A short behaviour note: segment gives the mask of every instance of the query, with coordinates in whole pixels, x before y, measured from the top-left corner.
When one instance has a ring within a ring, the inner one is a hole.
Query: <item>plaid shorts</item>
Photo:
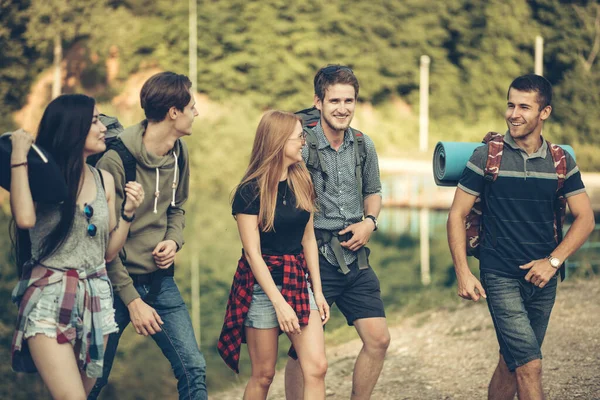
[[[33,307],[28,315],[25,329],[24,338],[26,339],[38,334],[43,334],[52,338],[57,338],[57,327],[60,308],[59,304],[62,286],[62,282],[56,282],[43,287],[41,296],[39,300]],[[118,327],[115,320],[115,311],[113,307],[113,295],[110,283],[105,280],[96,278],[89,281],[100,299],[102,328],[103,335],[118,332]],[[78,333],[82,332],[82,320],[80,316],[83,315],[84,306],[83,303],[83,296],[78,296],[75,310],[76,318],[76,329]],[[78,293],[83,293],[83,290],[78,290]],[[80,281],[78,285],[84,285]]]

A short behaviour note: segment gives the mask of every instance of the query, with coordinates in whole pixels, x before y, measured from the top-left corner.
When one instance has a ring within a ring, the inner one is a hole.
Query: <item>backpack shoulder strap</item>
[[[136,162],[135,158],[131,152],[129,151],[120,138],[116,138],[116,139],[112,141],[110,145],[110,149],[116,151],[121,159],[124,168],[125,178],[125,183],[136,180]]]
[[[497,179],[502,158],[504,145],[503,135],[495,132],[488,132],[481,142],[488,145],[488,153],[484,173],[484,179],[489,182],[493,182]]]
[[[360,131],[354,128],[350,128],[353,134],[358,150],[357,155],[361,165],[364,169],[364,165],[366,161],[367,155],[366,146],[364,136],[364,134]]]
[[[359,195],[362,206],[363,192],[363,173],[364,167],[366,160],[366,147],[365,143],[364,134],[360,131],[354,128],[350,128],[354,138],[353,143],[356,161],[355,166],[355,173]]]
[[[564,150],[560,146],[553,144],[549,141],[546,140],[549,150],[551,154],[554,166],[556,170],[557,178],[557,185],[554,218],[554,237],[557,244],[561,242],[563,238],[563,230],[567,201],[561,190],[563,188],[567,172],[566,157]],[[559,270],[561,281],[565,279],[566,274],[564,263]]]
[[[557,192],[562,189],[566,177],[567,169],[566,160],[566,156],[564,151],[561,147],[550,142],[546,140],[549,150],[552,156],[553,162],[557,173],[558,183]]]
[[[319,152],[318,147],[319,145],[317,136],[314,130],[310,128],[305,127],[304,130],[306,134],[306,142],[308,149],[308,157],[306,163],[308,170],[319,171],[325,175],[327,175],[326,166],[322,158],[322,154]]]

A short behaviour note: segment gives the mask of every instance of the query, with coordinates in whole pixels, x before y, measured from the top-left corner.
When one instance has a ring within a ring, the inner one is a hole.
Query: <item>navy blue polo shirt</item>
[[[557,245],[554,239],[554,210],[558,180],[551,153],[545,140],[540,148],[534,153],[530,155],[518,146],[508,132],[504,135],[504,145],[499,174],[495,182],[487,184],[483,197],[484,201],[483,221],[484,237],[480,245],[480,268],[482,272],[490,272],[507,277],[523,277],[528,271],[519,269],[519,265],[548,256]],[[486,183],[483,177],[488,151],[488,145],[483,145],[474,151],[459,181],[458,187],[466,192],[475,196],[480,196]],[[562,191],[568,197],[585,192],[579,169],[570,154],[566,152],[567,173]]]

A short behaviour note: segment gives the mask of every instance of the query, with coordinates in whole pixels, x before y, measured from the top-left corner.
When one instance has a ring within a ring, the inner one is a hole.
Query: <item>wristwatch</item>
[[[559,259],[551,255],[550,255],[546,258],[549,260],[550,264],[553,268],[558,269],[562,263]]]
[[[372,215],[368,215],[364,217],[366,218],[364,219],[370,219],[374,222],[374,226],[375,226],[374,230],[375,232],[378,228],[378,222],[376,217]]]

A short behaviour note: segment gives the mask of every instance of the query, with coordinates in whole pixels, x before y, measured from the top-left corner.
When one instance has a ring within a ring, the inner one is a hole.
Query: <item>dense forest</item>
[[[600,6],[597,1],[525,0],[347,0],[294,2],[285,0],[198,0],[198,91],[204,98],[200,121],[188,141],[192,164],[191,194],[187,212],[186,244],[178,257],[177,277],[186,301],[190,299],[189,274],[191,260],[198,257],[201,271],[202,347],[208,362],[209,384],[212,392],[236,382],[217,356],[215,346],[240,245],[229,205],[231,191],[243,173],[259,114],[270,107],[295,111],[312,103],[312,79],[317,69],[332,62],[351,65],[361,83],[357,120],[374,141],[381,155],[408,155],[418,150],[419,56],[426,54],[431,58],[430,97],[430,150],[437,140],[478,140],[490,129],[502,130],[507,87],[515,76],[533,72],[535,35],[544,37],[544,74],[556,89],[551,119],[545,128],[554,142],[573,145],[581,168],[600,171],[600,72],[597,61],[600,50]],[[13,114],[27,105],[29,93],[42,74],[50,72],[59,47],[62,51],[62,92],[84,92],[96,97],[101,111],[117,114],[127,126],[141,117],[139,109],[133,114],[122,115],[112,99],[124,92],[131,77],[152,69],[188,72],[188,1],[145,0],[0,0],[0,133],[18,126]],[[443,230],[432,232],[432,289],[421,288],[418,273],[419,257],[416,239],[379,232],[373,240],[373,263],[382,279],[383,298],[391,311],[453,302],[453,277]],[[173,398],[175,391],[169,367],[151,341],[137,336],[130,328],[122,343],[105,398],[148,398],[135,393],[154,393],[157,398]],[[0,241],[0,301],[6,310],[0,317],[0,358],[7,361],[16,309],[10,302],[10,293],[15,281],[8,240]],[[45,391],[37,379],[11,373],[7,362],[0,364],[0,398],[36,398]],[[343,340],[335,328],[345,325],[338,314],[327,329],[329,340]],[[9,217],[0,212],[0,226],[8,226]],[[250,372],[245,354],[241,374]]]

